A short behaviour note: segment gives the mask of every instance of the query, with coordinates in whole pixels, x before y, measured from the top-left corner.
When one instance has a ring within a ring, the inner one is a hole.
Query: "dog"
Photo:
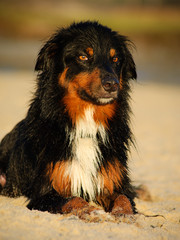
[[[113,215],[118,216],[125,214],[136,214],[134,199],[136,194],[129,178],[128,163],[128,154],[130,146],[133,142],[133,135],[130,128],[129,120],[130,110],[129,103],[130,79],[137,79],[136,68],[129,46],[133,45],[127,38],[96,22],[87,21],[73,24],[66,28],[59,29],[43,46],[39,53],[35,67],[37,74],[37,88],[25,118],[15,126],[13,130],[3,138],[0,147],[0,194],[11,197],[15,197],[23,195],[30,199],[27,208],[63,214],[72,213],[81,217],[82,213],[87,214],[102,208]]]

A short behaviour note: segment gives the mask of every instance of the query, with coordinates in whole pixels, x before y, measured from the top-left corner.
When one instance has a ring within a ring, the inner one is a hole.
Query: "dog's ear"
[[[134,47],[134,44],[125,37],[120,35],[118,35],[118,43],[120,47],[120,51],[122,51],[124,56],[124,60],[122,68],[122,74],[124,78],[128,80],[129,79],[135,79],[137,78],[136,67],[136,66],[131,53],[129,49]]]
[[[126,45],[125,50],[125,58],[124,65],[122,71],[122,75],[124,75],[126,79],[136,79],[137,77],[136,66],[134,61],[132,55]]]
[[[133,59],[132,55],[127,47],[126,48],[125,53],[125,57],[124,68],[122,70],[122,74],[125,75],[126,79],[135,79],[137,78],[136,67],[136,66]]]
[[[58,48],[56,43],[51,41],[48,41],[39,52],[35,67],[35,71],[39,71],[46,72],[51,71],[54,66],[55,54],[56,56],[57,50]]]

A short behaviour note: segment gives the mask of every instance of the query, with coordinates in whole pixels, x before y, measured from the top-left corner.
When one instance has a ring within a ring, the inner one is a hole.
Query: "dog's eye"
[[[113,59],[112,59],[114,63],[117,63],[119,61],[118,57],[113,57]]]
[[[87,61],[88,59],[88,57],[84,55],[80,55],[82,56],[79,56],[79,59],[82,61]]]

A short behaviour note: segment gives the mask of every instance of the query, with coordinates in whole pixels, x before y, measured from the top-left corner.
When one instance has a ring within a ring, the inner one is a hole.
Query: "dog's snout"
[[[117,79],[115,78],[113,78],[107,77],[102,80],[102,85],[105,90],[105,91],[110,92],[114,92],[118,90],[119,83]]]

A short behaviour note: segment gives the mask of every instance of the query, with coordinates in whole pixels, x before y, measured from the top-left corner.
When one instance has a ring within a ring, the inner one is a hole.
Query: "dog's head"
[[[129,79],[136,79],[136,68],[131,54],[128,48],[129,42],[126,37],[122,36],[108,28],[101,25],[96,22],[82,22],[84,23],[73,24],[68,28],[60,30],[47,42],[41,50],[36,65],[35,70],[39,71],[44,74],[50,74],[57,78],[57,84],[73,97],[77,97],[85,101],[93,102],[93,104],[102,105],[109,104],[116,100],[122,89]]]

